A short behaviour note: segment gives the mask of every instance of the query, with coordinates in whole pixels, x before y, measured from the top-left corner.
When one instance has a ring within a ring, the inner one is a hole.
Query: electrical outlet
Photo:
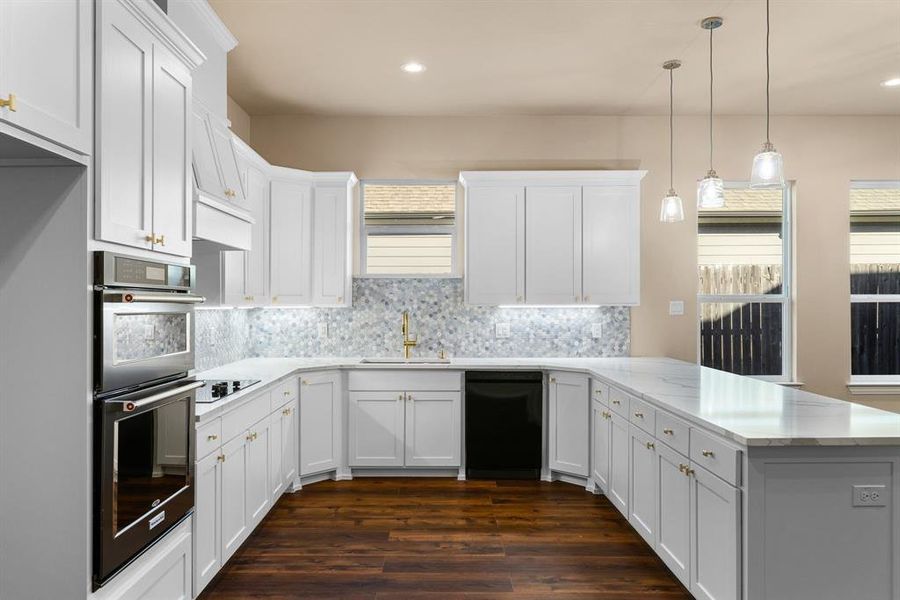
[[[328,324],[325,322],[321,322],[317,324],[318,338],[324,338],[328,337]]]
[[[145,340],[154,340],[156,336],[155,335],[155,326],[152,324],[144,324],[144,336]]]
[[[887,506],[887,490],[885,485],[853,485],[853,506],[879,507]]]
[[[684,301],[677,300],[673,300],[669,302],[669,316],[680,316],[684,315]]]
[[[509,322],[501,322],[495,324],[495,334],[497,338],[509,338],[511,334],[511,328]]]
[[[594,339],[598,339],[602,338],[602,323],[596,322],[598,323],[592,323],[591,328],[591,337]]]

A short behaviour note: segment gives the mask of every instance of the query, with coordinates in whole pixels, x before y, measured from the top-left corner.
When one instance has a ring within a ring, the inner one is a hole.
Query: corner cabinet
[[[96,116],[97,120],[95,236],[98,240],[180,256],[192,256],[193,212],[191,185],[191,71],[202,62],[203,56],[153,3],[134,0],[114,0],[96,4],[97,40]]]
[[[299,475],[303,476],[336,470],[341,464],[341,455],[343,422],[341,373],[335,372],[312,373],[301,376],[300,383],[299,421],[300,425],[300,462]]]
[[[92,119],[93,99],[92,87],[93,27],[93,9],[96,3],[89,0],[72,0],[65,2],[37,2],[33,0],[5,0],[0,3],[0,99],[9,100],[10,104],[0,109],[0,121],[85,155],[91,154],[93,135]]]
[[[549,431],[549,466],[551,471],[586,477],[589,475],[590,402],[587,376],[561,372],[551,372],[548,379]]]
[[[466,191],[466,301],[470,304],[494,305],[509,304],[546,305],[639,305],[640,182],[646,171],[547,171],[543,172],[462,172],[459,180]]]

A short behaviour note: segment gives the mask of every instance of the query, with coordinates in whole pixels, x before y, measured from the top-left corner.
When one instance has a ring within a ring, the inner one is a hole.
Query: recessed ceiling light
[[[408,73],[420,73],[426,70],[426,66],[421,63],[412,61],[414,62],[408,62],[402,65],[401,68],[404,71]]]
[[[884,81],[880,84],[884,87],[896,87],[900,86],[900,77],[896,77],[898,78],[892,78]]]

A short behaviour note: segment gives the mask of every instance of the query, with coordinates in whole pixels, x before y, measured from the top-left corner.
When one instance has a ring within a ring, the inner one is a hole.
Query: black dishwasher
[[[543,377],[541,372],[522,371],[518,372],[470,371],[465,374],[465,457],[467,478],[510,479],[539,479],[542,457],[542,413]]]

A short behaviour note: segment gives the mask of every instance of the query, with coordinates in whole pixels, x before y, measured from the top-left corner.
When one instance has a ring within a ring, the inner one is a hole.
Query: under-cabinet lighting
[[[580,309],[599,308],[602,306],[598,304],[575,304],[553,305],[536,305],[514,304],[512,305],[498,305],[498,308],[505,309]]]

